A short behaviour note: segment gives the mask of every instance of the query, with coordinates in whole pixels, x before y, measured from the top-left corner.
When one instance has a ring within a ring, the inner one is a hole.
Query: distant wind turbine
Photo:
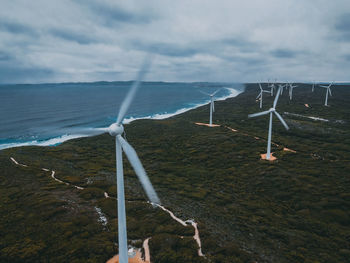
[[[288,131],[289,127],[288,126],[280,114],[276,111],[276,107],[280,94],[280,89],[282,88],[279,88],[273,103],[273,107],[266,111],[261,112],[247,115],[249,118],[256,117],[264,115],[270,114],[269,125],[268,137],[267,148],[267,152],[266,159],[269,160],[270,160],[271,152],[271,146],[272,126],[272,121],[273,115],[274,113]]]
[[[277,85],[279,86],[280,89],[281,87],[280,91],[280,95],[284,94],[283,93],[283,90],[285,86],[286,88],[286,84],[281,84]]]
[[[330,87],[331,87],[333,83],[330,83],[328,86],[320,85],[320,87],[326,88],[326,93],[325,104],[323,105],[328,106],[328,95],[329,93],[331,97],[332,95],[331,91]]]
[[[268,87],[271,88],[271,96],[275,95],[274,94],[274,90],[276,86],[276,84],[275,84],[277,80],[278,79],[275,79],[275,83],[268,84]]]
[[[291,101],[292,99],[293,93],[293,89],[298,86],[296,85],[291,84],[293,83],[289,83],[289,97]]]
[[[315,85],[315,81],[313,81],[312,86],[312,92],[314,92]]]
[[[259,99],[260,101],[260,108],[262,108],[263,99],[263,95],[264,91],[265,93],[269,93],[271,92],[267,90],[263,90],[263,89],[260,83],[258,83],[260,90],[260,92],[256,99]]]
[[[214,92],[215,93],[210,94],[203,91],[200,91],[201,93],[205,95],[210,96],[210,120],[209,125],[212,126],[212,116],[214,111],[215,113],[214,100],[214,95],[222,89],[219,89]]]

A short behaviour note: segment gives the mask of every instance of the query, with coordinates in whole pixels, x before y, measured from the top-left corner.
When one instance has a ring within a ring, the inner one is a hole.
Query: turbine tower
[[[122,123],[129,107],[140,85],[141,80],[144,76],[151,62],[147,59],[138,74],[137,80],[132,85],[126,97],[122,103],[120,109],[116,123],[111,124],[108,128],[104,128],[105,131],[108,131],[111,136],[115,137],[116,149],[116,166],[117,188],[118,219],[118,234],[119,256],[119,263],[127,263],[128,261],[127,232],[126,225],[125,198],[124,189],[123,164],[122,155],[123,150],[128,159],[144,189],[149,200],[154,204],[160,204],[160,201],[134,149],[122,136],[124,129]]]
[[[315,85],[315,81],[313,81],[312,86],[312,92],[314,92]]]
[[[328,106],[328,95],[329,93],[331,97],[332,95],[331,91],[330,87],[331,87],[333,83],[330,83],[328,86],[320,85],[320,87],[326,88],[326,93],[325,104],[323,105]]]
[[[276,95],[275,99],[273,103],[273,107],[266,111],[261,112],[247,115],[250,118],[265,115],[269,114],[270,115],[269,124],[268,137],[267,148],[267,152],[266,159],[269,160],[270,160],[271,152],[271,147],[272,127],[272,121],[273,115],[274,113],[288,131],[289,127],[288,126],[280,114],[276,111],[276,107],[280,94],[280,89],[281,89],[280,87]]]
[[[271,92],[267,90],[263,90],[263,89],[260,83],[258,83],[260,90],[260,92],[256,99],[259,99],[260,101],[260,108],[262,108],[263,99],[263,95],[264,91],[265,93],[269,93]]]
[[[210,94],[203,91],[200,91],[201,93],[205,95],[210,96],[210,120],[209,125],[212,126],[212,115],[214,111],[215,113],[214,100],[214,96],[217,92],[221,90],[221,88],[217,90],[214,93]]]

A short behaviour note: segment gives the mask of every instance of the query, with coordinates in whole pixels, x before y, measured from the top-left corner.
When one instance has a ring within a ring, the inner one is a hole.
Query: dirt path
[[[193,237],[197,244],[199,248],[198,249],[198,255],[202,257],[205,256],[202,252],[201,247],[201,241],[199,235],[199,231],[197,225],[197,223],[193,220],[191,219],[184,221],[174,215],[174,213],[162,206],[158,204],[155,205],[157,206],[168,213],[169,213],[172,218],[184,226],[188,226],[188,223],[192,225],[192,226],[195,230],[195,234]]]
[[[150,263],[151,262],[150,259],[149,241],[149,239],[152,237],[148,237],[150,238],[145,239],[143,243],[144,253],[145,251],[145,257],[144,259],[146,263]]]
[[[257,140],[262,140],[266,141],[268,140],[255,136],[251,135],[246,133],[240,132],[243,135],[248,137],[252,137]],[[296,153],[296,151],[285,147],[284,146],[283,151],[293,152],[291,153]],[[225,128],[226,128],[233,132],[239,132],[237,129],[234,129],[228,126],[225,126]],[[270,143],[273,145],[279,147],[280,145],[276,143],[272,142]],[[262,156],[263,155],[267,155],[265,154],[261,154],[261,160],[262,159],[266,159],[266,157]]]
[[[202,253],[201,246],[201,241],[199,235],[199,229],[198,231],[197,223],[192,220],[188,220],[185,222],[188,222],[194,227],[195,231],[195,235],[193,237],[194,239],[197,243],[199,248],[198,249],[198,255],[202,257],[205,255]]]
[[[202,257],[205,256],[202,252],[201,247],[201,241],[199,235],[199,231],[197,225],[195,221],[191,219],[184,221],[174,215],[174,213],[163,206],[156,204],[152,204],[160,208],[164,211],[168,213],[172,218],[185,227],[191,224],[195,231],[195,233],[193,237],[196,242],[198,246],[198,255]],[[129,259],[129,263],[133,262],[138,263],[150,263],[150,259],[149,240],[152,237],[146,238],[143,243],[143,247],[145,252],[145,260],[142,259],[140,250],[136,250],[136,255],[132,258]],[[68,186],[71,186],[77,189],[81,190],[85,189],[83,187],[77,186],[61,180],[55,177],[55,171],[51,169],[51,178],[55,180],[56,182],[64,184]],[[104,219],[104,215],[101,215],[101,210],[95,207],[100,219],[98,220],[104,225],[106,225],[107,219]],[[18,162],[12,157],[9,159],[16,165],[24,167],[28,167],[28,165],[22,164]],[[107,261],[107,263],[113,263],[118,262],[118,255],[114,256],[114,257]],[[109,196],[108,192],[104,192],[104,197],[107,198],[117,199],[117,198]],[[41,168],[41,170],[46,172],[50,172],[50,170],[46,168]],[[151,204],[150,201],[146,203]]]
[[[213,124],[211,125],[209,124],[196,122],[195,124],[197,125],[211,127],[219,127],[221,126],[217,124]]]
[[[21,164],[16,161],[13,157],[10,157],[11,161],[15,163],[17,165],[24,167],[29,167],[27,165]]]

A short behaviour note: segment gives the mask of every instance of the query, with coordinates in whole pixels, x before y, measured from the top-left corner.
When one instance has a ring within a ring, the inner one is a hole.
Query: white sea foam
[[[42,141],[34,140],[26,142],[0,144],[0,150],[8,148],[18,147],[25,146],[55,146],[69,140],[78,138],[92,136],[87,134],[68,134]],[[123,122],[124,124],[128,124],[136,120],[145,119],[149,119],[160,120],[165,119],[184,113],[188,111],[205,105],[210,103],[209,99],[202,103],[194,104],[188,107],[182,108],[177,110],[173,112],[168,112],[146,116],[140,117],[133,117],[125,118]],[[244,90],[237,90],[233,88],[228,87],[224,87],[224,89],[228,90],[229,94],[216,98],[215,101],[220,101],[225,100],[229,98],[235,97]],[[104,128],[91,128],[92,131],[95,130],[102,133],[105,131]]]
[[[145,119],[149,119],[160,120],[169,118],[186,112],[208,104],[210,103],[210,99],[208,99],[208,100],[202,103],[194,104],[188,107],[182,108],[170,113],[166,112],[164,113],[151,115],[140,117],[135,118],[133,117],[125,118],[123,122],[123,124],[128,124],[136,120]],[[244,90],[237,90],[233,88],[225,87],[225,89],[229,91],[229,94],[227,95],[216,98],[215,101],[221,101],[225,100],[229,98],[235,97],[240,94]]]
[[[18,147],[25,146],[54,146],[62,143],[69,140],[78,138],[82,137],[86,137],[89,135],[75,134],[73,135],[64,135],[46,140],[41,141],[35,140],[26,142],[14,143],[0,144],[0,150],[8,148]]]

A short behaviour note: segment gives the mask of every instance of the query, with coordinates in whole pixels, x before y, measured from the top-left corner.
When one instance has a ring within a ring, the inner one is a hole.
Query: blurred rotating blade
[[[205,95],[210,96],[210,94],[203,91],[199,90],[199,92]]]
[[[151,64],[151,57],[147,56],[144,61],[141,68],[138,73],[136,80],[133,83],[131,87],[120,108],[117,120],[117,125],[121,124],[133,99],[140,85],[141,81],[144,77],[148,70]]]
[[[221,88],[215,91],[215,92],[210,95],[211,96],[213,96],[221,90]]]
[[[145,191],[148,198],[151,202],[156,204],[160,204],[160,201],[142,165],[138,157],[136,152],[130,144],[124,139],[119,135],[118,134],[117,138],[121,145],[129,161],[132,166],[142,185]]]
[[[105,133],[109,132],[109,128],[107,127],[105,128],[75,128],[63,129],[62,131],[68,134],[75,134],[91,136],[99,135]]]

